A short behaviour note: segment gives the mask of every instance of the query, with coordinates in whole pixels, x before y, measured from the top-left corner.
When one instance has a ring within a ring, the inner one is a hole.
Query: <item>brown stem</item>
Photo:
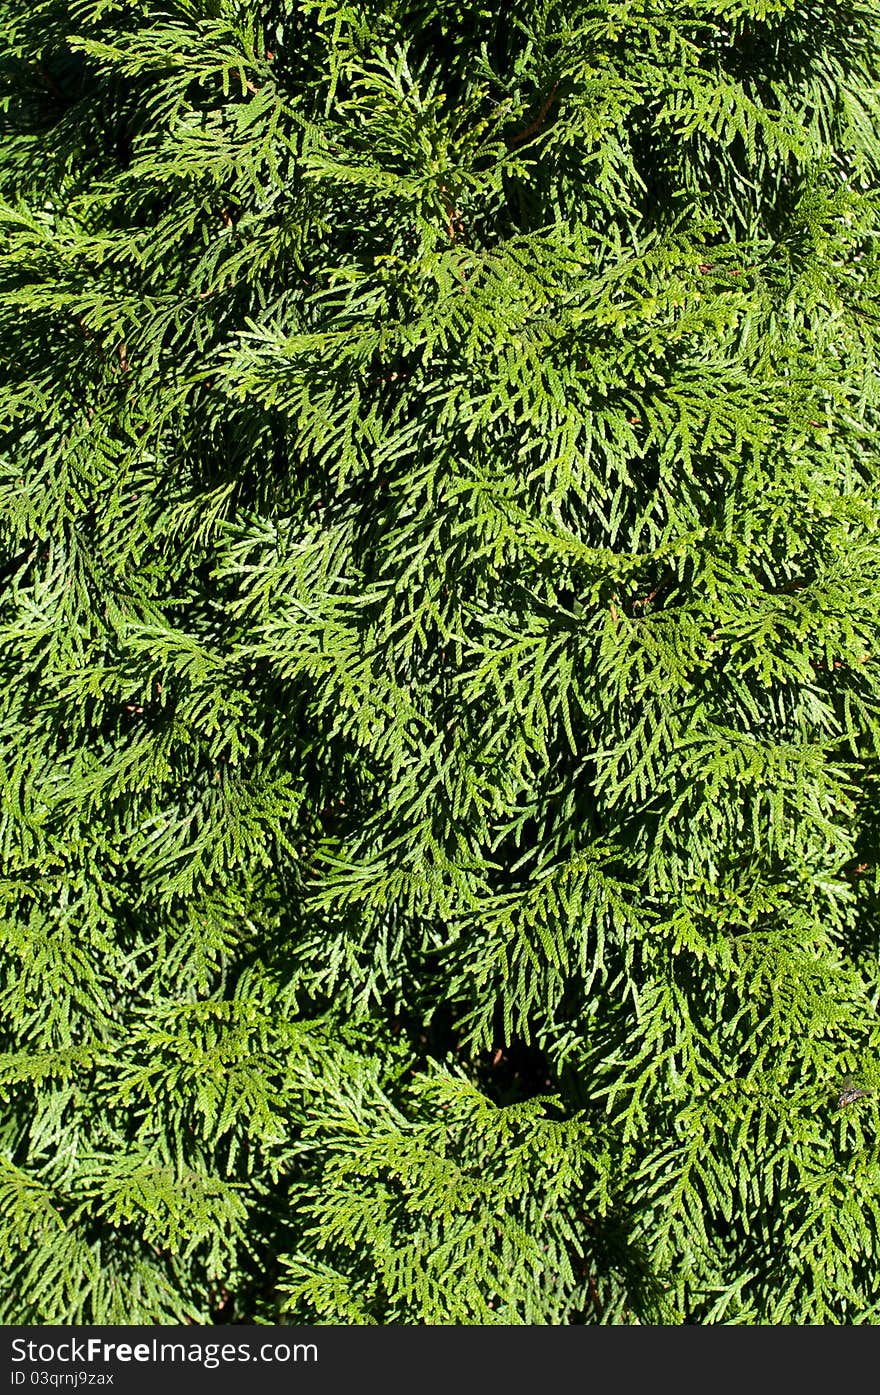
[[[529,125],[513,135],[507,138],[507,144],[512,145],[521,144],[539,131],[543,124],[555,99],[559,86],[559,79],[554,84],[548,96],[539,111],[538,115]]]
[[[654,600],[660,591],[666,587],[674,578],[674,572],[668,569],[652,591],[646,595],[632,602],[633,609],[644,607]]]
[[[465,230],[463,220],[449,197],[445,185],[440,184],[440,192],[443,198],[443,204],[447,219],[447,229],[449,240],[454,243],[458,237],[464,236]]]
[[[61,100],[66,101],[67,99],[55,80],[49,72],[37,61],[33,61],[31,65],[40,79],[52,94]]]

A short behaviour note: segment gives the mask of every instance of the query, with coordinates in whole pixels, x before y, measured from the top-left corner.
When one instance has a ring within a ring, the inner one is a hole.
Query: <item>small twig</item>
[[[458,237],[464,237],[466,231],[462,218],[450,200],[445,184],[440,184],[440,192],[443,198],[444,211],[447,217],[447,231],[450,242],[455,242]]]
[[[559,79],[553,85],[549,94],[539,111],[538,115],[529,125],[513,135],[507,138],[507,144],[512,145],[520,144],[538,132],[543,124],[555,99],[559,86]]]
[[[660,584],[645,596],[632,602],[633,609],[644,607],[654,600],[660,589]]]
[[[376,375],[372,376],[366,380],[367,385],[378,383],[388,383],[410,379],[412,376],[412,371],[398,372],[396,371],[386,375]]]
[[[68,100],[63,92],[53,77],[37,60],[30,64],[40,79],[52,94],[61,100],[66,102]]]
[[[641,608],[647,605],[655,599],[659,592],[663,589],[674,579],[675,574],[670,568],[663,576],[654,588],[646,595],[632,602],[632,609]]]

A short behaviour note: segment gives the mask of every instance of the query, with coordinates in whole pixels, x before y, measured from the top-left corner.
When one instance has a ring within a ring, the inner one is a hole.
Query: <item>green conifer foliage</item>
[[[527,6],[440,0],[2,0],[0,379],[0,1022],[0,1320],[8,1322],[852,1323],[880,1321],[880,1169],[877,1156],[880,970],[880,543],[878,190],[878,0],[539,0]],[[865,1093],[837,1105],[847,1072]]]

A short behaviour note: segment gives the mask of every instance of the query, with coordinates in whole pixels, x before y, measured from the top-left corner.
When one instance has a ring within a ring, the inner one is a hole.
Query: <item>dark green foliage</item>
[[[880,770],[878,75],[880,7],[875,0],[586,0],[483,7],[468,0],[167,0],[3,0],[0,552],[0,783],[2,794],[0,1321],[271,1321],[485,1323],[870,1323],[880,1320],[878,777]],[[867,1093],[838,1109],[847,1071]]]

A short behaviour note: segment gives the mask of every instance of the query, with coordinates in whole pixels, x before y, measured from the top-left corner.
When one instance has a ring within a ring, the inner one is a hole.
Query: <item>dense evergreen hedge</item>
[[[0,556],[0,779],[2,790],[0,1320],[27,1322],[851,1323],[880,1320],[878,843],[880,542],[878,538],[878,198],[878,0],[535,0],[526,6],[461,0],[3,0]],[[866,1093],[838,1104],[847,1072]]]

